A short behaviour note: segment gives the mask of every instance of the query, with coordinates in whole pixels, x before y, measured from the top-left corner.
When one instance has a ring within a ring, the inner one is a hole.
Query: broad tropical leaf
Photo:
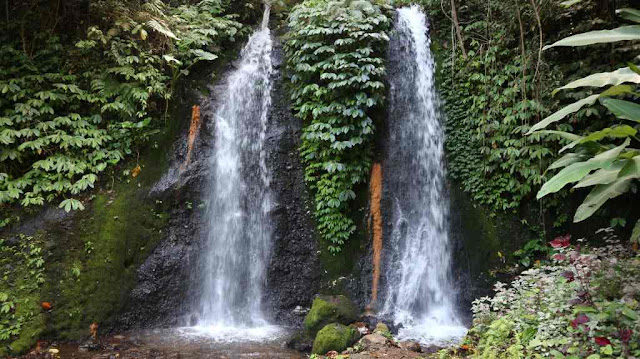
[[[594,104],[601,95],[597,94],[596,95],[592,95],[586,98],[573,103],[565,107],[546,118],[536,124],[531,128],[527,134],[530,134],[538,130],[545,128],[550,124],[561,120],[565,117],[571,114],[576,112],[585,106]]]
[[[548,194],[557,192],[567,184],[577,182],[582,179],[592,171],[597,169],[610,167],[622,151],[630,144],[630,140],[628,138],[622,145],[601,153],[585,162],[574,163],[565,168],[544,184],[538,193],[536,198],[540,199]]]
[[[606,137],[611,138],[626,138],[637,134],[637,130],[627,125],[620,125],[622,126],[617,126],[603,129],[603,130],[593,132],[587,136],[576,140],[562,148],[559,153],[561,153],[578,145],[584,143],[592,141],[596,142],[601,140]]]
[[[584,33],[571,36],[558,41],[551,45],[547,45],[542,49],[546,50],[553,47],[564,46],[583,46],[601,43],[607,43],[630,40],[640,40],[640,25],[631,25],[629,26],[625,26],[610,30],[601,30]]]
[[[640,83],[640,75],[636,73],[628,67],[624,67],[612,72],[596,73],[574,81],[553,91],[554,94],[563,89],[573,89],[583,87],[603,87],[611,85],[616,86],[625,83]]]
[[[568,153],[559,159],[555,161],[552,165],[549,166],[548,170],[554,169],[561,168],[571,165],[571,164],[583,161],[587,159],[587,157],[583,155],[575,153]]]
[[[640,105],[629,101],[615,99],[609,98],[600,99],[600,103],[606,107],[610,111],[619,118],[636,122],[640,123]]]
[[[620,179],[640,179],[640,156],[635,156],[626,162],[626,165],[622,169],[618,175]]]
[[[553,130],[540,130],[542,131],[538,131],[535,133],[544,134],[548,134],[557,135],[561,137],[570,141],[574,141],[579,140],[583,138],[582,136],[578,135],[568,132]]]
[[[620,195],[626,193],[629,189],[631,183],[631,179],[619,179],[611,183],[603,185],[599,185],[594,188],[585,199],[576,211],[574,218],[574,223],[580,222],[588,218],[592,215],[607,201]]]
[[[623,167],[626,165],[626,161],[616,161],[610,168],[606,168],[600,169],[591,174],[586,176],[577,184],[572,188],[581,188],[612,183],[618,179],[618,176]]]
[[[616,10],[616,14],[625,19],[631,21],[638,23],[640,23],[640,11],[635,9],[627,8],[622,8],[624,9],[620,9]]]

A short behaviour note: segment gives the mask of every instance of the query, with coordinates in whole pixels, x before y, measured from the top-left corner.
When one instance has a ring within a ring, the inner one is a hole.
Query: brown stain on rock
[[[194,144],[198,134],[200,127],[200,106],[194,105],[192,108],[192,115],[189,132],[188,141],[188,149],[185,161],[181,167],[181,170],[184,170],[189,164]]]
[[[380,274],[380,266],[381,254],[383,243],[382,221],[381,208],[380,204],[382,193],[382,186],[383,182],[382,177],[382,169],[380,163],[374,163],[371,170],[370,187],[370,210],[372,227],[373,241],[373,270],[372,293],[372,300],[371,305],[376,303],[378,295],[378,286]]]

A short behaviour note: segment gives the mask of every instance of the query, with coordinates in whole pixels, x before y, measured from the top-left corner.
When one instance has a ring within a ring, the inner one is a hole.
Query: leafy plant
[[[174,8],[158,0],[141,3],[129,2],[100,2],[96,4],[98,11],[109,16],[105,23],[87,27],[87,38],[76,42],[74,48],[65,47],[55,35],[37,51],[29,53],[20,48],[20,43],[10,38],[12,27],[8,24],[0,51],[0,169],[0,205],[19,204],[24,207],[54,202],[67,211],[85,209],[79,194],[93,187],[107,168],[117,164],[152,136],[162,124],[155,120],[160,116],[158,102],[165,101],[165,112],[179,76],[186,75],[196,63],[216,59],[222,47],[244,33],[243,25],[233,20],[234,16],[223,14],[224,6],[220,0],[204,0],[192,5],[184,5]]]
[[[632,147],[640,142],[637,135],[640,118],[640,105],[634,102],[638,97],[636,87],[640,80],[640,70],[631,62],[628,67],[622,68],[612,72],[598,73],[576,80],[556,90],[574,89],[586,87],[595,88],[608,88],[564,107],[533,126],[527,133],[539,135],[551,134],[562,137],[567,143],[559,152],[565,154],[550,166],[549,170],[560,169],[558,173],[545,183],[537,194],[538,199],[557,192],[567,185],[572,184],[574,189],[593,187],[574,215],[574,222],[581,222],[590,217],[609,200],[630,192],[635,193],[640,175],[640,151]],[[598,102],[616,116],[617,124],[583,135],[563,131],[543,130],[548,126],[564,119],[586,106],[594,105]],[[594,31],[571,36],[546,47],[546,49],[561,46],[581,46],[625,40],[640,40],[640,25],[632,25],[609,30]],[[632,9],[621,9],[619,15],[640,24],[640,11]],[[638,221],[632,235],[632,241],[640,240],[640,221]]]
[[[304,123],[302,138],[301,155],[306,166],[305,177],[315,195],[315,215],[319,232],[328,243],[330,252],[339,252],[341,247],[355,230],[355,225],[349,215],[349,202],[355,198],[354,186],[366,180],[371,166],[372,141],[375,128],[371,114],[382,106],[384,99],[385,51],[388,40],[387,32],[391,24],[387,12],[391,10],[390,6],[370,1],[349,1],[307,0],[294,8],[289,18],[290,31],[285,47],[288,67],[291,72],[291,96],[295,113]]]
[[[550,260],[550,264],[527,270],[509,284],[499,283],[495,285],[495,296],[477,299],[473,305],[474,318],[472,327],[464,342],[471,358],[536,358],[541,357],[574,359],[581,358],[600,358],[637,357],[640,353],[638,338],[640,327],[638,301],[640,289],[637,285],[637,276],[640,270],[640,262],[629,250],[616,241],[609,241],[606,247],[589,249],[571,246],[570,236],[556,238],[550,244],[555,250]],[[449,351],[444,351],[441,357],[451,357]]]

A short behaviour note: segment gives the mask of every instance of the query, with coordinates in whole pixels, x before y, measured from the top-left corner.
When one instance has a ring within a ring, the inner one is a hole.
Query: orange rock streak
[[[190,161],[191,155],[195,141],[197,137],[200,126],[201,121],[200,120],[200,106],[194,105],[192,108],[192,115],[189,132],[188,141],[188,149],[186,159],[184,163],[181,168],[182,171],[187,167]]]
[[[380,163],[374,163],[371,171],[370,188],[370,209],[372,222],[373,240],[373,270],[372,293],[372,305],[377,301],[378,291],[378,286],[380,274],[380,262],[383,243],[382,222],[382,218],[380,206],[382,191],[382,169]]]

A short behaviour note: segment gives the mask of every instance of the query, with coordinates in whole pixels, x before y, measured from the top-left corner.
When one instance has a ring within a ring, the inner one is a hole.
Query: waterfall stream
[[[385,168],[384,194],[389,197],[392,206],[384,221],[391,221],[392,227],[385,246],[386,293],[381,312],[403,326],[399,333],[400,338],[417,340],[427,343],[439,343],[458,338],[466,333],[455,311],[455,293],[450,277],[450,265],[451,257],[448,233],[448,219],[449,201],[447,197],[444,149],[444,132],[441,125],[434,79],[435,64],[430,49],[427,16],[416,6],[398,9],[395,31],[390,43],[389,56],[389,77],[390,86],[389,109],[389,139]]]
[[[270,175],[266,165],[265,141],[269,111],[271,104],[272,76],[274,72],[272,61],[272,39],[268,26],[270,6],[266,4],[262,26],[249,39],[241,54],[239,62],[228,78],[221,96],[215,104],[214,123],[214,151],[211,160],[211,174],[209,183],[207,243],[203,252],[203,279],[197,314],[197,330],[211,336],[225,339],[240,336],[239,340],[269,338],[277,328],[269,325],[262,310],[262,294],[269,258],[272,233],[269,216],[272,204],[270,188]]]

